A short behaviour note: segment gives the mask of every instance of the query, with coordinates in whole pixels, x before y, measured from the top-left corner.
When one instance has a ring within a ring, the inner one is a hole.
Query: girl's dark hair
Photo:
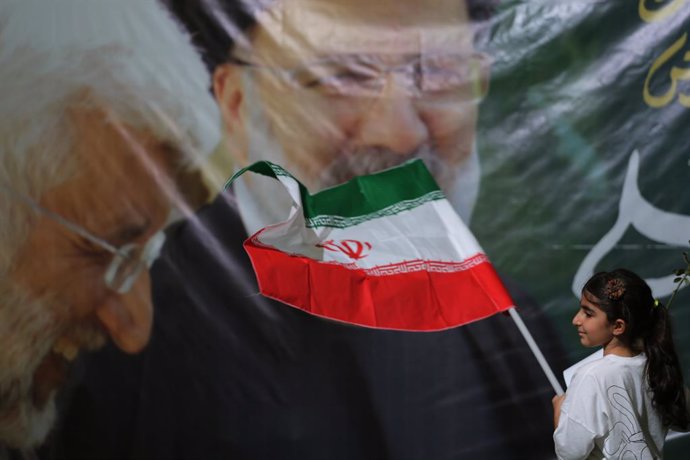
[[[644,351],[647,358],[645,370],[649,387],[653,394],[653,404],[666,426],[687,428],[690,422],[687,412],[682,372],[672,337],[672,331],[667,309],[659,302],[654,299],[650,288],[644,280],[634,273],[626,269],[619,268],[610,272],[601,272],[593,275],[583,288],[583,296],[603,310],[610,324],[619,318],[626,322],[626,329],[620,339],[635,351]]]

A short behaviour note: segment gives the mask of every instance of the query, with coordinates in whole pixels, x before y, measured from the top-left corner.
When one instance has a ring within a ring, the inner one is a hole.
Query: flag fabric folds
[[[310,195],[304,186],[280,166],[269,162],[258,162],[238,172],[228,183],[249,172],[275,178],[282,183],[291,198],[292,208],[286,211],[287,220],[262,228],[243,243],[253,265],[261,294],[319,316],[368,327],[418,331],[440,330],[472,322],[508,309],[514,304],[481,247],[453,209],[422,162],[416,160],[375,174],[357,177],[344,184]]]

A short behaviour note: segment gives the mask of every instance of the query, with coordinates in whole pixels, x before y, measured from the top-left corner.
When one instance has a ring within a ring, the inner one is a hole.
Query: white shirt
[[[585,365],[576,372],[561,408],[559,424],[553,435],[557,457],[562,460],[599,459],[661,459],[664,439],[667,431],[663,426],[660,416],[652,406],[652,395],[648,388],[644,372],[646,358],[643,353],[633,357],[609,355]]]

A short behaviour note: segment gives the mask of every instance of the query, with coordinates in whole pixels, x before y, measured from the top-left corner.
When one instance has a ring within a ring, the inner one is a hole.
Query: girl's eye
[[[593,317],[593,313],[591,310],[581,307],[579,307],[579,312],[583,314],[588,318],[589,318]]]

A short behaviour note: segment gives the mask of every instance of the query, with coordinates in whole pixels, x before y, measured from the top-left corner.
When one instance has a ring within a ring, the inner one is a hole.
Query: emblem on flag
[[[316,246],[327,250],[336,252],[339,251],[343,253],[353,260],[357,260],[366,257],[373,246],[368,242],[363,242],[355,240],[342,240],[340,241],[328,240],[322,243],[317,243]]]

